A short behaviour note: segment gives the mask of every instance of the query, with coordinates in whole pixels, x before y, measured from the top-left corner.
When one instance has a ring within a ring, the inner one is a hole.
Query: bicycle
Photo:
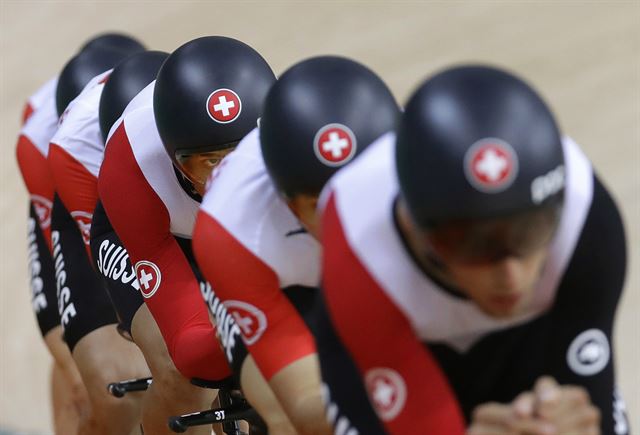
[[[176,433],[185,433],[189,427],[204,425],[221,424],[224,434],[229,435],[267,435],[266,427],[259,416],[238,390],[236,384],[230,379],[219,381],[211,381],[193,378],[191,384],[204,388],[218,389],[218,397],[221,407],[177,416],[170,417],[168,421],[169,428]],[[130,392],[146,391],[152,382],[152,378],[141,378],[112,383],[108,384],[108,391],[115,397],[121,398]],[[248,422],[251,428],[249,434],[241,430],[239,423],[240,419]]]

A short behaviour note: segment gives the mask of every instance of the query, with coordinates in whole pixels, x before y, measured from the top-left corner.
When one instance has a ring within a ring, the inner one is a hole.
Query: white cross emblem
[[[39,221],[42,228],[48,228],[50,224],[52,204],[48,199],[38,195],[31,195],[31,200],[35,211],[38,216]]]
[[[214,111],[218,112],[222,112],[222,115],[225,117],[229,116],[231,108],[235,107],[235,103],[232,101],[227,101],[225,96],[224,95],[219,97],[218,102],[219,100],[219,103],[214,105]]]
[[[329,135],[329,140],[324,142],[322,146],[323,151],[331,153],[332,157],[337,159],[343,156],[343,150],[349,146],[349,142],[346,138],[341,138],[337,132],[330,132]]]
[[[216,122],[223,124],[230,123],[237,119],[241,112],[242,104],[240,98],[233,90],[225,88],[220,88],[212,92],[207,99],[206,108],[209,117]]]
[[[161,281],[161,274],[160,269],[152,262],[144,260],[136,262],[135,269],[140,287],[140,291],[143,297],[150,298],[159,288]]]
[[[391,404],[393,399],[394,393],[394,388],[390,385],[389,385],[384,379],[380,378],[375,381],[373,396],[375,402],[384,408],[388,408]]]
[[[319,129],[314,138],[313,146],[316,157],[325,165],[332,167],[338,167],[344,165],[354,157],[357,145],[355,136],[351,130],[345,125],[336,123],[326,125]]]
[[[252,333],[252,329],[251,329],[253,322],[252,318],[248,316],[243,317],[237,312],[234,313],[234,318],[236,322],[242,330],[245,335],[248,335]]]
[[[464,159],[464,170],[467,179],[474,188],[485,193],[496,193],[504,191],[511,186],[516,178],[518,171],[518,157],[511,145],[504,141],[498,138],[483,138],[474,143],[466,152]]]
[[[484,152],[481,158],[476,165],[476,171],[480,174],[484,176],[492,182],[499,180],[503,172],[508,166],[508,162],[506,158],[500,155],[492,149],[489,149]]]
[[[267,328],[267,319],[265,314],[258,308],[246,302],[234,300],[226,300],[224,305],[233,318],[238,327],[242,330],[243,339],[247,345],[251,345],[259,339]]]
[[[374,405],[375,410],[379,417],[384,421],[389,421],[394,419],[402,410],[406,402],[407,394],[406,385],[401,375],[396,371],[389,368],[379,367],[368,370],[365,376],[365,381],[367,389]]]
[[[153,278],[153,274],[147,274],[144,269],[141,269],[140,273],[139,282],[143,285],[146,290],[148,290],[150,286],[149,283]]]
[[[88,245],[90,244],[90,234],[92,218],[92,214],[79,210],[77,210],[70,213],[75,220],[80,230],[85,244]]]

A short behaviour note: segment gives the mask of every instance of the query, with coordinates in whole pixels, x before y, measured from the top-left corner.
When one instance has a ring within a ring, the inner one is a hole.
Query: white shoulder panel
[[[34,111],[40,108],[44,104],[51,100],[51,98],[55,98],[55,94],[57,86],[58,80],[58,75],[50,79],[44,84],[33,94],[29,97],[28,102],[31,106]]]
[[[21,134],[27,137],[45,157],[48,155],[48,149],[50,141],[57,129],[58,123],[58,118],[55,100],[55,94],[57,78],[51,80],[37,92],[39,104],[35,108],[34,112],[21,129]]]
[[[123,115],[125,130],[134,155],[139,166],[147,181],[165,205],[170,215],[170,227],[172,234],[185,238],[191,238],[199,203],[190,197],[182,188],[175,173],[173,164],[166,152],[156,127],[152,103],[153,92],[147,87],[132,100]]]
[[[104,88],[104,79],[112,70],[97,75],[68,106],[57,130],[51,141],[65,150],[79,162],[92,174],[97,178],[104,155],[104,146],[100,130],[98,114],[100,97]]]
[[[296,285],[315,287],[319,285],[320,246],[312,236],[303,231],[300,223],[277,193],[264,165],[260,147],[258,129],[255,129],[241,141],[237,149],[226,157],[218,170],[213,174],[202,204],[202,209],[214,218],[244,246],[264,262],[278,275],[281,288]]]

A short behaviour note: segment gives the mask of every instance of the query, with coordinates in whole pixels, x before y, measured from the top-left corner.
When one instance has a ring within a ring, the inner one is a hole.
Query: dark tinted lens
[[[558,200],[532,211],[502,218],[482,220],[464,220],[450,221],[435,226],[426,232],[426,240],[433,254],[445,262],[450,261],[465,263],[480,263],[493,262],[508,256],[524,257],[536,251],[549,243],[558,224],[562,202]]]
[[[234,148],[239,144],[239,141],[235,141],[224,144],[218,144],[207,147],[200,147],[189,149],[180,149],[175,151],[175,157],[179,162],[183,161],[191,156],[195,154],[201,154],[211,152],[220,151],[224,151],[229,149]]]

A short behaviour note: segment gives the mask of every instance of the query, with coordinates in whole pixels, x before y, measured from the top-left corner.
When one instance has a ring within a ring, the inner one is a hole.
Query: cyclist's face
[[[436,276],[459,290],[476,303],[485,313],[498,318],[510,317],[518,314],[528,307],[533,296],[533,292],[548,254],[550,242],[557,226],[557,209],[530,214],[504,222],[500,220],[490,221],[473,227],[455,224],[444,226],[433,233],[426,233],[415,225],[402,201],[398,205],[398,216],[401,228],[415,256]]]
[[[478,305],[480,309],[490,316],[498,318],[507,318],[523,312],[530,304],[543,266],[547,257],[548,250],[546,246],[520,257],[512,256],[506,256],[491,262],[475,264],[450,262],[446,263],[446,274],[452,283]]]
[[[318,239],[319,235],[318,234],[319,216],[317,214],[317,208],[318,196],[314,195],[298,194],[289,199],[287,203],[289,207],[299,220],[304,228],[315,238]]]
[[[223,158],[235,148],[227,148],[229,149],[204,153],[192,154],[178,158],[181,170],[193,184],[196,191],[201,195],[203,195],[206,181],[214,168],[219,165]]]

